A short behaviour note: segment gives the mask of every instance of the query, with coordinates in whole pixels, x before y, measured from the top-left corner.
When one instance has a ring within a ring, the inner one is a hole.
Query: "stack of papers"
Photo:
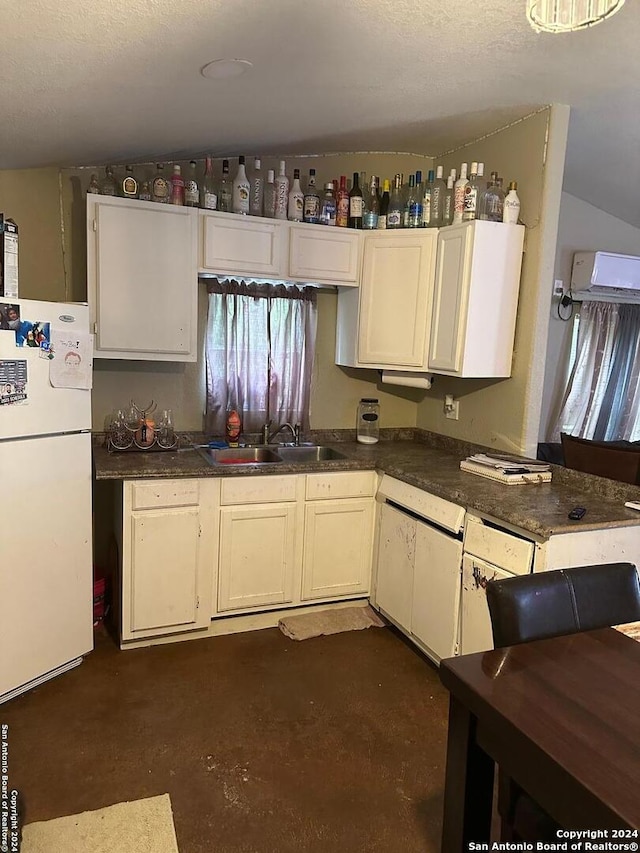
[[[460,463],[461,470],[476,474],[505,483],[530,483],[551,482],[550,466],[546,463],[535,460],[501,454],[492,454],[478,453],[468,457]]]

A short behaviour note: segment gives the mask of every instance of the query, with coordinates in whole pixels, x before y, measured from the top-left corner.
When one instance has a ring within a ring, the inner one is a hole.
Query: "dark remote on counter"
[[[587,509],[583,507],[574,507],[568,514],[568,518],[572,520],[579,520],[585,516]]]

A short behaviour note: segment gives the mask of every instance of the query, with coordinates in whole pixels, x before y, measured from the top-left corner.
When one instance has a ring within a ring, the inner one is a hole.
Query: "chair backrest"
[[[486,589],[495,648],[616,625],[640,620],[640,584],[636,567],[628,562],[555,570],[489,582]]]
[[[640,447],[625,447],[610,443],[579,438],[562,433],[561,438],[565,466],[572,469],[623,482],[635,484],[640,484]]]

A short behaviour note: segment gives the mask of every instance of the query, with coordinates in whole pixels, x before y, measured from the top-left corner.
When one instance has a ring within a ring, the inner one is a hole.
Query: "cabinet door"
[[[206,627],[209,619],[205,558],[201,551],[199,508],[194,506],[157,510],[135,511],[130,515],[130,550],[124,566],[123,640]]]
[[[455,655],[458,629],[462,554],[462,541],[421,522],[417,522],[415,564],[411,626],[413,635],[430,650],[437,660]]]
[[[490,616],[485,591],[487,582],[494,579],[499,580],[514,576],[507,572],[470,555],[464,554],[463,558],[460,633],[460,651],[462,655],[493,649],[493,641]]]
[[[88,297],[95,329],[95,356],[103,358],[122,358],[146,360],[196,361],[197,295],[197,211],[186,208],[98,196],[87,201],[88,231]]]
[[[433,370],[440,369],[454,372],[460,369],[463,351],[473,239],[473,229],[464,226],[442,230],[438,237],[437,255],[433,301],[428,367]]]
[[[283,258],[283,247],[288,225],[270,220],[224,213],[206,213],[201,211],[201,244],[200,269],[204,271],[234,275],[240,273],[254,273],[266,277],[285,277]]]
[[[426,368],[432,282],[437,235],[436,230],[416,236],[388,234],[365,239],[363,271],[360,291],[358,345],[358,360],[362,365]]]
[[[316,282],[339,283],[343,285],[348,282],[356,285],[358,276],[361,235],[357,232],[349,231],[345,229],[308,225],[304,226],[291,226],[290,231],[289,256],[289,277],[299,280]]]
[[[358,593],[368,593],[370,584],[373,535],[374,499],[359,500],[331,500],[306,504],[305,513],[302,595],[302,600],[332,597],[341,597]]]
[[[291,602],[293,598],[293,582],[295,567],[295,537],[296,507],[295,503],[256,505],[249,507],[226,507],[221,509],[219,566],[218,611],[250,608]]]
[[[410,632],[411,624],[416,538],[416,519],[386,504],[380,507],[380,525],[377,557],[376,562],[376,605],[397,625]]]

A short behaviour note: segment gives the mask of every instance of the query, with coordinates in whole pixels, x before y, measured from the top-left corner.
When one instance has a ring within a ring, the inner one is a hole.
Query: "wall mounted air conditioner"
[[[594,252],[576,252],[574,255],[571,282],[571,295],[574,300],[589,300],[619,302],[640,302],[640,257],[598,251]]]

